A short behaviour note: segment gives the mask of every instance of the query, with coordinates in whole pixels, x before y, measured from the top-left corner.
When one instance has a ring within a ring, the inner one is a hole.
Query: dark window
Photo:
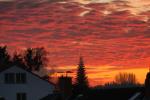
[[[8,84],[12,84],[16,83],[21,84],[26,83],[26,74],[24,73],[6,73],[5,76],[5,83]]]
[[[16,83],[26,83],[26,74],[24,73],[16,73]]]
[[[17,73],[16,76],[16,83],[21,83],[21,80],[20,73]]]
[[[27,100],[26,93],[17,93],[17,100]]]
[[[9,79],[9,75],[7,74],[5,74],[5,83],[8,83]]]
[[[21,73],[21,75],[22,83],[26,83],[26,74],[25,73]]]
[[[5,83],[7,84],[11,84],[15,83],[15,74],[13,73],[6,73],[5,76]]]

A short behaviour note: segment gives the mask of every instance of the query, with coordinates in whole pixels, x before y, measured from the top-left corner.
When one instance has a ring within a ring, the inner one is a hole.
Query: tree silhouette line
[[[15,51],[12,56],[9,54],[7,46],[0,46],[0,70],[2,70],[8,67],[15,65],[23,68],[30,71],[39,71],[40,69],[41,68],[47,65],[48,60],[47,58],[47,54],[46,50],[42,47],[34,48],[27,48],[22,52],[24,53],[22,53]]]
[[[0,70],[2,70],[9,67],[13,66],[17,65],[15,66],[21,67],[32,72],[33,71],[38,71],[45,66],[47,66],[48,62],[47,54],[46,50],[42,47],[32,48],[26,48],[23,52],[19,52],[15,51],[12,56],[9,54],[7,46],[0,46]],[[75,98],[77,96],[80,98],[88,98],[88,93],[93,89],[89,87],[88,78],[86,74],[86,71],[83,59],[83,57],[80,57],[80,58],[77,69],[76,75],[76,79],[72,89],[73,94],[71,97],[71,98]],[[116,76],[114,81],[109,83],[107,83],[102,87],[110,87],[127,86],[134,86],[138,85],[137,82],[137,80],[135,74],[131,73],[118,73]],[[148,74],[145,83],[146,90],[145,94],[148,99],[149,100],[150,97],[149,96],[150,87],[149,85],[150,81],[149,80],[150,74]],[[45,80],[49,79],[49,76],[44,76],[43,79],[45,79]]]

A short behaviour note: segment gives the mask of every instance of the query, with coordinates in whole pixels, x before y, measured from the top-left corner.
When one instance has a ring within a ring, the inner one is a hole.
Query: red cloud
[[[84,16],[80,18],[79,14],[86,10],[81,4],[75,3],[57,3],[55,2],[51,3],[43,2],[36,5],[32,3],[27,4],[21,7],[17,2],[15,8],[13,3],[11,9],[5,5],[3,6],[3,10],[0,10],[0,18],[0,25],[1,23],[0,32],[0,43],[8,45],[10,49],[15,49],[29,47],[42,46],[46,47],[49,52],[50,61],[59,66],[72,66],[77,64],[78,60],[79,53],[81,53],[85,58],[86,65],[90,66],[94,65],[98,66],[102,65],[125,66],[129,66],[125,68],[144,67],[149,64],[150,56],[149,58],[150,53],[149,51],[150,47],[148,43],[150,42],[149,35],[149,20],[145,20],[145,16],[149,16],[149,12],[144,12],[139,15],[133,15],[129,10],[121,11],[111,11],[111,14],[106,15],[102,12],[107,9],[108,4],[100,4],[102,3],[83,5],[86,7],[91,7],[92,9]]]

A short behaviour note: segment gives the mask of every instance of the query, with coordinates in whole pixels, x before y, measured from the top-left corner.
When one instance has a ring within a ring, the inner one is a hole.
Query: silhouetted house
[[[123,88],[125,87],[121,88],[120,87],[118,88],[106,88],[96,89],[92,89],[88,91],[86,91],[88,92],[82,95],[78,95],[75,97],[73,98],[76,98],[71,100],[129,100],[129,98],[131,98],[135,93],[140,92],[143,90],[143,87],[129,87]]]
[[[150,72],[148,72],[146,76],[145,82],[145,86],[143,91],[138,92],[133,95],[129,100],[150,100]]]
[[[7,68],[0,72],[0,100],[39,100],[49,95],[52,95],[55,88],[54,84],[53,84],[49,82],[44,80],[38,76],[34,74],[33,73],[16,66],[14,66]],[[54,99],[53,99],[53,95],[52,98],[49,100],[56,100]]]
[[[144,98],[144,94],[142,92],[138,92],[136,93],[130,98],[127,100],[146,100]]]

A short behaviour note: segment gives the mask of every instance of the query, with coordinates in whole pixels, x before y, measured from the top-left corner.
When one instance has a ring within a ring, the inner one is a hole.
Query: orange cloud
[[[112,76],[105,75],[107,71],[115,73],[112,71],[125,70],[133,68],[134,70],[147,67],[149,65],[150,57],[149,58],[150,53],[149,48],[150,50],[149,41],[150,43],[149,26],[149,17],[150,13],[146,9],[145,11],[141,10],[142,6],[149,1],[140,1],[144,3],[134,5],[128,1],[124,2],[120,2],[116,1],[104,3],[97,3],[83,4],[72,2],[67,2],[63,3],[57,2],[50,2],[46,1],[42,2],[33,2],[15,1],[17,2],[7,4],[5,3],[0,3],[0,44],[9,46],[9,50],[12,51],[20,49],[22,50],[27,47],[44,46],[49,53],[49,66],[55,66],[58,71],[62,71],[71,70],[75,73],[75,67],[66,67],[69,66],[75,66],[78,62],[79,54],[82,54],[84,56],[87,67],[90,80],[95,78],[95,81],[100,78],[103,83],[109,80],[112,80]],[[129,9],[136,9],[130,6],[134,6],[138,8],[137,10],[141,14],[135,14]],[[102,70],[100,66],[105,66],[107,70]],[[111,66],[116,66],[109,69],[104,65]],[[87,10],[88,12],[83,14],[83,16],[78,16]],[[97,66],[92,69],[91,71],[90,67],[92,66]],[[59,70],[61,66],[63,69]],[[141,82],[144,78],[141,78]],[[120,66],[125,66],[123,68]]]

